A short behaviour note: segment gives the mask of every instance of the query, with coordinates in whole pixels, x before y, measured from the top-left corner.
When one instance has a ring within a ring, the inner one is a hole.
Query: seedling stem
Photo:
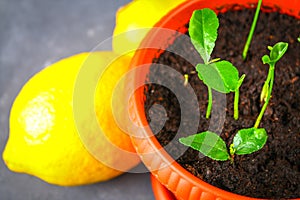
[[[264,101],[265,101],[263,106],[258,117],[257,117],[254,127],[257,128],[258,128],[262,118],[264,114],[268,104],[271,97],[272,89],[273,89],[274,77],[274,68],[276,67],[270,65],[268,76],[266,81],[265,84],[269,84],[268,89],[269,87],[268,93],[267,91],[267,96]]]
[[[209,118],[210,116],[210,115],[212,108],[212,91],[211,87],[207,86],[208,88],[208,104],[206,112],[206,118]]]
[[[249,34],[247,38],[247,41],[246,41],[242,55],[243,59],[245,60],[247,56],[248,50],[250,46],[253,36],[257,22],[259,15],[260,10],[262,2],[262,0],[258,0],[258,2],[256,10],[252,24],[250,30]]]

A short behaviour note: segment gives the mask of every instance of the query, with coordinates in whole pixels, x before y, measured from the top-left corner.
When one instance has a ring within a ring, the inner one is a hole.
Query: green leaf
[[[272,46],[267,46],[267,49],[271,51],[273,48]]]
[[[275,44],[272,49],[270,53],[270,57],[272,61],[276,62],[284,55],[288,48],[288,43],[283,42],[279,42]]]
[[[183,144],[192,148],[199,151],[206,156],[210,157],[212,159],[220,161],[225,161],[229,159],[229,155],[227,151],[226,145],[222,138],[215,133],[209,131],[205,131],[207,132],[204,132],[189,136],[184,138],[180,138],[179,141]]]
[[[262,58],[264,64],[268,63],[273,65],[284,55],[288,48],[288,43],[282,42],[277,42],[273,47],[269,48],[270,50],[270,56],[264,55]]]
[[[250,128],[246,129],[242,129],[238,131],[233,140],[233,144],[234,144],[233,148],[235,149],[235,154],[239,155],[250,154],[261,149],[265,144],[267,140],[267,136],[268,137],[265,129],[263,128]]]
[[[271,62],[270,57],[268,55],[264,55],[262,58],[263,64],[266,64]]]
[[[198,64],[196,67],[199,77],[205,84],[209,86],[213,89],[219,92],[224,93],[234,92],[239,86],[239,80],[238,71],[230,62],[226,61],[220,61],[208,65],[206,64]]]
[[[300,36],[297,38],[298,42],[300,42]]]
[[[219,26],[219,22],[217,16],[214,11],[211,10],[207,8],[200,10],[196,10],[194,11],[190,20],[189,27],[189,34],[191,38],[191,40],[196,49],[197,50],[204,61],[204,63],[208,63],[210,59],[210,56],[214,48],[216,39],[217,39],[217,30]]]

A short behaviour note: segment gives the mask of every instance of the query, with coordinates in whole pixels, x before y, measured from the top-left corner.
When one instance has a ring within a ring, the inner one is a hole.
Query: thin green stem
[[[274,66],[270,66],[268,73],[268,74],[266,82],[267,83],[269,84],[272,78],[274,71]],[[272,73],[272,71],[273,71],[273,72]]]
[[[239,78],[238,83],[238,85],[236,91],[235,89],[234,105],[234,119],[237,120],[238,120],[239,116],[239,101],[240,91],[239,91],[242,84],[246,75],[244,74]]]
[[[210,116],[212,107],[212,91],[211,87],[208,86],[208,104],[206,114],[206,115],[207,120]]]
[[[262,86],[261,96],[260,98],[261,102],[265,100],[263,99],[266,99],[267,94],[268,95],[270,82],[272,75],[271,71],[270,73],[271,68],[270,66],[267,78],[265,82],[264,83],[263,88]],[[266,88],[267,86],[268,90],[266,91],[263,89]]]
[[[239,114],[239,110],[238,106],[239,102],[239,88],[235,91],[234,104],[234,119],[237,120],[238,120]]]
[[[220,60],[222,59],[220,58],[217,58],[213,59],[210,61],[204,64],[208,64],[206,65],[211,64]]]
[[[272,90],[274,82],[274,70],[275,66],[270,66],[269,72],[268,75],[268,79],[270,76],[270,82],[268,94],[263,106],[257,119],[254,126],[256,128],[258,128],[262,118],[266,109],[268,104],[271,97]]]
[[[247,40],[245,44],[244,49],[242,55],[243,59],[245,60],[247,56],[248,50],[250,46],[252,39],[254,33],[258,18],[260,10],[261,4],[262,4],[262,0],[259,0],[258,3],[254,17],[250,30]]]

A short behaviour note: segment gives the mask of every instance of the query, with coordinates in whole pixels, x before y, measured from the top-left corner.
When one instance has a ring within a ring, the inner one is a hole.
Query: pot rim
[[[151,174],[150,175],[151,184],[155,199],[160,200],[176,200],[176,197],[163,185]]]

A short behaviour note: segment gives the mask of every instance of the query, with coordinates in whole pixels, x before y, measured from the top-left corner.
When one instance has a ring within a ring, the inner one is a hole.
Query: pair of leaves
[[[217,31],[219,26],[219,21],[215,12],[206,8],[201,10],[195,10],[192,15],[189,26],[189,33],[193,44],[197,51],[198,51],[204,62],[204,64],[197,64],[196,68],[199,77],[206,85],[215,90],[222,93],[227,93],[236,91],[240,86],[244,78],[244,77],[239,78],[238,70],[230,62],[226,61],[218,61],[216,62],[210,61],[211,54],[215,46],[215,43],[218,35]]]
[[[231,159],[230,154],[234,153],[238,155],[250,154],[259,150],[264,146],[267,140],[267,134],[265,129],[261,128],[248,128],[246,129],[242,129],[238,131],[233,140],[233,144],[231,146],[232,149],[229,154],[225,143],[220,136],[213,132],[207,131],[179,139],[180,142],[185,145],[199,151],[203,154],[215,160],[221,161],[225,161]]]
[[[264,64],[268,64],[272,66],[274,66],[277,61],[280,60],[283,55],[284,55],[288,48],[288,43],[282,42],[278,42],[272,47],[268,47],[270,51],[270,56],[266,55],[265,54],[262,58],[262,60]]]

